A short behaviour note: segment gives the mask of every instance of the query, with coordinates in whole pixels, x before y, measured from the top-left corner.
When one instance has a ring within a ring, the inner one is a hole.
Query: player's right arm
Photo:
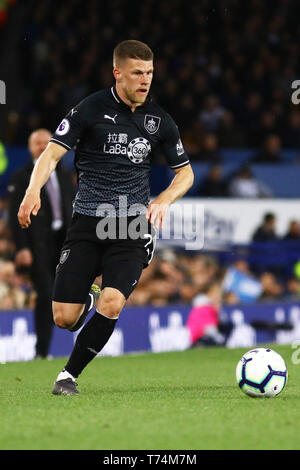
[[[47,181],[50,175],[56,167],[59,161],[68,150],[64,147],[53,142],[50,142],[45,150],[37,160],[32,173],[29,184],[22,202],[19,209],[18,218],[19,223],[22,228],[28,228],[31,223],[30,215],[36,216],[41,206],[40,192],[42,188]]]

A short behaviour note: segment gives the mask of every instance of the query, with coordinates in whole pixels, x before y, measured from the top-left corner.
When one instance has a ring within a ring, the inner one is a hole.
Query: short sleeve
[[[60,144],[68,150],[70,150],[74,148],[81,136],[86,126],[86,100],[82,100],[79,104],[72,108],[62,121],[61,121],[53,135],[50,141],[56,143]]]
[[[166,158],[168,164],[171,169],[176,169],[188,165],[190,162],[187,154],[183,146],[178,128],[176,124],[170,115],[166,114],[164,121],[162,136],[162,141],[161,146],[164,154]]]

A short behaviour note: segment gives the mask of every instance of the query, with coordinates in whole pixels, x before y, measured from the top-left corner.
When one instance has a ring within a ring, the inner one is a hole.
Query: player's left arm
[[[147,219],[157,227],[158,229],[163,227],[168,210],[170,205],[178,199],[182,197],[191,187],[194,181],[194,174],[192,168],[190,164],[185,166],[177,169],[174,169],[175,175],[170,185],[151,202],[148,207],[147,212]]]

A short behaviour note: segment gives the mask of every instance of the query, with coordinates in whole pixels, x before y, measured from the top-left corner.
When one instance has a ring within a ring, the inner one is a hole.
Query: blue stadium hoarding
[[[121,315],[113,335],[100,355],[116,356],[130,353],[180,351],[190,347],[189,333],[185,325],[191,308],[189,305],[170,305],[162,307],[149,306],[141,307],[126,307]],[[221,321],[233,325],[226,342],[228,348],[240,347],[250,348],[257,344],[264,343],[290,344],[300,338],[300,302],[287,303],[268,303],[227,306],[222,309],[220,316]],[[0,316],[0,363],[30,360],[34,358],[36,338],[34,332],[33,312],[29,310],[22,310],[18,311],[1,311]],[[50,352],[53,357],[68,356],[71,352],[76,335],[55,326]]]

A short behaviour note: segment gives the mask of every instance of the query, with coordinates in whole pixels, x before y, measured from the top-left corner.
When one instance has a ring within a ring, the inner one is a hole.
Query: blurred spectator
[[[229,296],[229,300],[233,301],[234,300],[240,302],[252,302],[252,303],[256,301],[260,295],[262,290],[260,282],[255,278],[254,274],[250,270],[248,262],[244,259],[237,259],[232,265],[228,267],[223,278],[222,287],[223,291],[223,295],[229,293],[236,296],[236,298]]]
[[[193,299],[198,292],[197,286],[190,280],[185,280],[181,285],[179,290],[181,302],[186,303],[191,303]]]
[[[261,224],[255,231],[253,235],[252,239],[254,242],[269,241],[273,241],[278,239],[278,237],[276,233],[276,218],[275,214],[271,213],[266,213],[263,218],[263,220]]]
[[[180,98],[178,104],[181,110],[180,116],[177,122],[179,128],[183,130],[191,127],[195,121],[196,121],[197,117],[194,105],[194,100],[193,95],[194,94],[185,92]]]
[[[236,259],[233,264],[234,268],[243,273],[250,276],[254,276],[253,275],[250,269],[249,264],[245,259],[241,258],[237,259]]]
[[[300,111],[292,111],[289,116],[287,123],[283,125],[282,136],[282,143],[285,148],[291,148],[300,149]]]
[[[217,136],[214,134],[210,133],[205,135],[204,134],[202,147],[200,152],[197,156],[193,157],[199,162],[207,162],[213,164],[215,164],[221,162],[222,158],[219,149]]]
[[[184,142],[185,149],[189,156],[191,160],[197,160],[201,152],[202,147],[205,134],[202,124],[198,121],[196,121],[189,126],[190,127],[183,128],[182,133],[182,139]]]
[[[245,133],[239,124],[235,120],[233,113],[227,111],[221,116],[220,124],[218,129],[217,134],[219,141],[219,146],[222,148],[244,148],[247,143],[245,137]]]
[[[240,300],[238,296],[235,292],[229,291],[224,293],[222,297],[222,303],[225,305],[238,305],[240,302]]]
[[[232,72],[232,69],[228,69],[225,73],[224,78],[226,85],[226,90],[223,90],[220,96],[220,100],[223,106],[225,111],[221,119],[221,126],[224,122],[223,119],[230,117],[231,113],[235,118],[236,122],[240,122],[244,105],[244,100],[241,94],[242,89],[241,82],[238,81],[235,76]],[[226,122],[228,123],[228,119]]]
[[[198,254],[193,257],[190,267],[190,275],[192,280],[194,284],[197,288],[198,292],[201,292],[217,280],[218,276],[219,268],[218,260],[214,257],[209,255]]]
[[[300,223],[296,220],[291,220],[289,224],[288,232],[284,235],[283,240],[289,240],[291,241],[300,240]]]
[[[209,95],[204,102],[203,110],[199,113],[199,119],[203,126],[206,132],[213,133],[217,131],[220,125],[222,117],[224,114],[225,110],[220,106],[218,97],[215,95]]]
[[[199,191],[199,196],[206,197],[220,197],[220,198],[228,196],[227,185],[226,181],[222,175],[222,167],[219,165],[213,165],[209,170],[208,174],[205,179],[204,179]]]
[[[47,129],[38,129],[29,136],[28,147],[31,157],[29,162],[12,176],[11,183],[9,187],[9,224],[16,247],[15,262],[19,272],[26,272],[30,277],[35,288],[37,295],[34,313],[35,331],[37,335],[36,352],[36,357],[46,358],[49,350],[54,324],[52,314],[52,293],[55,271],[59,258],[61,249],[72,214],[72,203],[74,195],[71,173],[59,163],[46,184],[41,191],[42,208],[35,217],[31,217],[31,225],[26,230],[20,227],[17,216],[20,206],[29,183],[32,171],[36,162],[48,145],[51,134]]]
[[[5,234],[5,230],[4,229],[2,233],[0,236],[0,259],[6,261],[12,261],[14,260],[15,250],[15,246],[13,242],[6,237],[9,236]],[[1,219],[0,221],[0,225],[1,227],[3,221]]]
[[[284,296],[284,300],[291,301],[299,301],[300,297],[300,280],[296,277],[292,277],[287,280],[286,285],[286,290]]]
[[[282,162],[281,151],[281,141],[279,136],[275,135],[269,135],[266,139],[261,150],[257,155],[252,158],[251,163],[256,164],[261,163],[266,164],[274,164]]]
[[[248,146],[252,147],[256,145],[254,144],[252,136],[255,132],[257,128],[257,124],[260,116],[262,112],[262,97],[257,91],[253,91],[247,96],[243,112],[241,116],[241,121],[244,127],[247,127],[248,137]]]
[[[280,135],[280,128],[277,122],[276,115],[269,110],[262,112],[258,121],[254,127],[251,133],[249,131],[248,145],[251,147],[261,147],[268,136],[273,135]]]
[[[261,111],[262,103],[262,97],[260,93],[256,91],[252,91],[247,97],[246,100],[246,104],[245,109],[243,115],[244,120],[250,124],[250,126],[252,126],[256,124]]]
[[[245,164],[237,173],[232,179],[229,188],[229,196],[237,198],[255,198],[272,197],[272,191],[266,184],[259,180],[254,176],[250,166]]]
[[[26,284],[23,280],[21,276],[17,274],[14,263],[11,261],[0,261],[0,310],[15,309],[20,309],[29,306],[30,302],[28,294],[29,283]]]
[[[262,287],[262,293],[259,299],[259,300],[264,301],[274,301],[279,299],[283,296],[284,292],[282,285],[278,282],[275,276],[270,272],[265,272],[260,276],[260,280]]]
[[[196,297],[193,302],[193,307],[189,314],[186,325],[190,333],[190,338],[193,346],[200,346],[219,345],[224,344],[224,336],[218,331],[219,319],[219,314],[221,298],[220,286],[213,284],[204,292]]]
[[[293,266],[293,273],[296,278],[300,280],[300,260],[297,260]]]
[[[2,175],[5,171],[6,170],[8,165],[8,161],[5,148],[2,142],[0,140],[0,175]]]

